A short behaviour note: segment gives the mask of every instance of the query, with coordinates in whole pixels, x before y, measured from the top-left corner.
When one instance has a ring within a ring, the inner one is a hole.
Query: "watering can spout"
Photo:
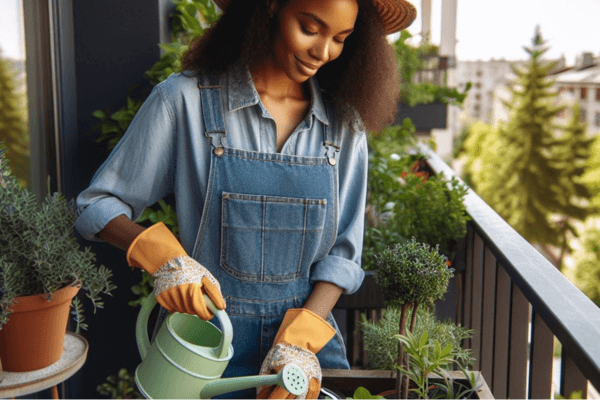
[[[308,390],[308,381],[303,371],[297,366],[293,364],[288,364],[277,374],[218,379],[207,383],[201,391],[199,397],[202,399],[208,399],[219,395],[236,391],[265,386],[278,385],[297,397]]]

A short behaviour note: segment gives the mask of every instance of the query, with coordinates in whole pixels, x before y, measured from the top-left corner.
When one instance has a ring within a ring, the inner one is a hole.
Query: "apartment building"
[[[514,61],[492,59],[487,61],[457,61],[456,77],[458,89],[462,91],[466,88],[467,83],[471,82],[472,86],[460,112],[458,124],[461,126],[472,121],[480,120],[488,123],[492,123],[494,104],[494,91],[497,87],[506,85],[511,76],[512,70],[511,65]]]
[[[581,121],[587,124],[589,134],[596,134],[600,133],[600,63],[584,64],[583,68],[570,70],[555,75],[557,89],[562,93],[569,92],[575,100],[579,102],[581,109]]]

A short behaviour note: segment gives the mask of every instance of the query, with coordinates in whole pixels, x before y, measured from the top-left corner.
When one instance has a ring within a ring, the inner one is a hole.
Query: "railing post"
[[[569,355],[565,348],[563,348],[561,358],[561,375],[560,394],[566,398],[570,398],[571,394],[576,391],[582,391],[582,399],[588,398],[588,382],[580,370],[575,364],[573,360]]]
[[[482,327],[481,332],[481,355],[480,370],[485,380],[493,386],[492,378],[493,368],[493,360],[495,355],[494,346],[494,333],[496,293],[495,289],[496,271],[496,259],[489,248],[486,248],[484,254],[483,287]],[[493,387],[490,388],[493,392]]]
[[[542,399],[550,399],[552,394],[553,347],[553,335],[551,331],[538,313],[534,311],[534,315],[532,323],[531,363],[530,372],[529,398]]]
[[[469,223],[467,226],[467,230],[465,266],[465,272],[463,285],[464,289],[463,301],[461,319],[463,326],[469,329],[473,329],[471,315],[472,293],[473,258],[474,236],[474,232],[472,227]],[[464,344],[465,348],[471,349],[471,339],[467,339]]]
[[[472,307],[471,318],[471,326],[474,331],[471,340],[471,345],[472,353],[475,359],[473,367],[476,370],[480,370],[481,360],[481,329],[483,294],[483,280],[484,246],[482,238],[476,234],[474,236],[473,261],[472,299],[471,309]]]
[[[526,386],[527,384],[527,364],[529,356],[528,346],[529,340],[530,304],[520,290],[513,281],[512,286],[511,314],[510,323],[510,337],[509,372],[508,376],[509,388],[507,398],[517,399],[515,398],[523,399],[527,398]]]
[[[496,398],[507,398],[508,389],[509,347],[509,333],[510,321],[511,299],[511,283],[510,278],[503,266],[498,264],[496,278],[496,310],[495,314],[494,359],[492,383],[492,390]]]

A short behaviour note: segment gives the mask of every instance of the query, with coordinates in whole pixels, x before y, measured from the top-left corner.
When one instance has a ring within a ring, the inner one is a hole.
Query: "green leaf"
[[[107,117],[107,115],[105,111],[99,110],[97,110],[92,113],[92,115],[96,118],[102,120],[106,119]]]

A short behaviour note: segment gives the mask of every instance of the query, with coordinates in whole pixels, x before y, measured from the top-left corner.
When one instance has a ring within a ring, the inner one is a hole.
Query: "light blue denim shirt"
[[[211,146],[210,140],[205,136],[197,79],[183,74],[175,74],[155,87],[138,112],[124,136],[93,177],[90,186],[77,197],[78,217],[74,227],[87,240],[100,241],[95,235],[110,221],[121,214],[133,220],[137,219],[145,208],[171,193],[175,195],[181,242],[187,252],[191,253],[196,238],[208,182]],[[338,158],[339,172],[339,215],[337,239],[329,254],[314,264],[311,270],[311,282],[326,281],[338,285],[347,295],[355,292],[361,285],[365,273],[360,266],[363,240],[365,202],[367,186],[368,156],[366,135],[364,131],[357,132],[356,124],[343,124],[333,117],[333,106],[323,101],[316,79],[309,80],[312,100],[309,113],[292,134],[282,148],[281,153],[305,156],[324,157],[323,135],[324,125],[330,124],[338,136],[341,148]],[[237,65],[220,77],[222,88],[222,102],[228,134],[223,143],[228,147],[276,154],[276,123],[262,103],[247,69],[242,65]]]

